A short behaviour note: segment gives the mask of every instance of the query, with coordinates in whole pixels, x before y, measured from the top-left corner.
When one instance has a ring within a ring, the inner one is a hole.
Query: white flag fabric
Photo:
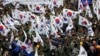
[[[14,39],[14,35],[12,31],[10,41],[10,45],[12,43]],[[9,46],[10,50],[12,48],[11,45]]]
[[[98,0],[95,1],[95,0],[92,1],[93,7],[93,11],[96,15],[98,20],[100,20],[100,1]]]
[[[40,23],[38,25],[38,30],[39,34],[46,34],[46,29],[48,31],[46,27],[46,23],[45,25],[46,19],[45,21],[46,17],[45,19],[44,15],[42,15],[38,18],[40,19]]]
[[[14,21],[12,17],[8,14],[7,13],[7,17],[6,20],[7,18],[9,22],[13,27],[14,25]]]
[[[78,0],[78,11],[83,11],[84,9],[83,5],[81,1],[82,0]]]
[[[92,2],[93,6],[92,4],[93,8],[93,11],[96,15],[97,13],[97,1],[93,0]]]
[[[21,23],[17,20],[14,20],[13,24],[14,22],[14,25],[19,25],[20,27]]]
[[[54,33],[57,38],[57,34],[58,30],[55,25],[55,24],[54,20],[55,22],[54,18],[56,18],[54,16],[50,16],[51,22],[51,34],[54,35]]]
[[[71,18],[70,17],[68,25],[66,29],[66,31],[70,31],[74,26],[73,27],[73,22]]]
[[[67,17],[63,17],[62,19],[63,23],[64,23],[68,24],[69,20],[69,18]]]
[[[90,8],[87,0],[85,1],[86,5],[85,7],[86,11],[86,14],[91,18],[93,18],[93,16]]]
[[[73,15],[73,11],[69,9],[63,9],[63,16],[66,17],[72,17]]]
[[[21,25],[19,21],[14,19],[15,18],[13,18],[8,14],[7,13],[7,18],[11,24],[16,25]]]
[[[80,46],[80,50],[78,56],[88,56],[86,51],[83,46]]]
[[[4,0],[3,2],[3,6],[4,6],[13,2],[13,0]]]
[[[57,0],[51,0],[53,1],[49,3],[48,8],[52,11],[53,11],[55,6],[56,8],[58,4],[57,5]]]
[[[6,27],[13,29],[17,31],[18,31],[14,25],[13,19],[7,14],[7,16],[4,15],[3,19],[3,23],[4,23]]]
[[[99,21],[100,19],[100,9],[97,9],[97,17]]]
[[[37,43],[38,42],[38,38],[36,37],[33,36],[35,35],[32,35],[33,39],[33,41]]]
[[[88,36],[94,36],[94,33],[91,26],[93,24],[90,22],[85,18],[81,16],[79,16],[79,25],[86,27],[88,30]]]
[[[37,30],[38,29],[35,29],[36,37],[36,38],[40,43],[41,41],[41,45],[44,46],[43,40],[42,39]]]
[[[14,35],[12,31],[10,41],[11,44],[14,38]]]
[[[62,34],[63,32],[61,28],[63,27],[63,23],[61,17],[59,16],[60,17],[55,17],[54,21],[55,19],[55,26],[59,29]]]
[[[38,56],[38,49],[36,47],[35,51],[35,55],[33,56]]]
[[[33,6],[35,5],[28,3],[27,4],[28,10],[33,12]]]
[[[22,12],[16,9],[13,9],[12,12],[12,18],[17,19],[19,19],[19,13],[20,13]]]
[[[97,0],[97,5],[99,9],[100,7],[100,0]]]
[[[36,18],[36,15],[32,14],[30,16],[29,22],[30,20],[31,24],[29,31],[29,35],[30,34],[33,32],[31,31],[35,31],[36,25],[36,20],[35,22]]]
[[[88,2],[88,0],[84,0],[86,1],[83,3],[85,11],[86,11],[86,15],[87,15],[91,18],[93,18],[93,16],[90,8]],[[83,7],[82,5],[81,7]],[[81,4],[82,4],[82,3],[81,2]]]
[[[85,17],[79,16],[79,25],[86,27],[87,27],[92,25]]]
[[[96,14],[99,21],[100,19],[100,1],[98,0],[97,0],[96,4],[97,2],[97,14]]]
[[[38,16],[36,18],[36,27],[39,34],[44,34],[44,30],[45,32],[44,28],[45,29],[44,19]]]
[[[81,13],[81,11],[75,11],[68,9],[63,9],[63,13],[62,11],[63,15],[63,17],[68,18],[69,17],[73,19],[77,17],[77,15]]]
[[[27,40],[27,35],[25,31],[23,29],[23,32],[25,37],[24,44]]]
[[[39,5],[34,5],[34,9],[33,9],[35,13],[45,13],[45,11],[43,10],[45,10],[43,6]]]
[[[19,14],[19,19],[23,25],[24,24],[28,21],[29,18],[26,18],[29,16],[25,14],[27,13],[24,11],[20,13]]]
[[[20,7],[20,4],[17,2],[16,1],[15,7],[16,9]],[[14,2],[13,1],[13,3],[14,3]]]
[[[9,28],[5,28],[1,33],[1,35],[6,36],[7,36],[8,32],[10,32],[10,29]]]
[[[27,44],[23,44],[24,47],[26,45],[26,49],[25,49],[28,54],[32,53],[33,52],[33,48],[32,47],[27,45]]]
[[[94,36],[94,32],[92,28],[93,27],[88,27],[88,36]]]

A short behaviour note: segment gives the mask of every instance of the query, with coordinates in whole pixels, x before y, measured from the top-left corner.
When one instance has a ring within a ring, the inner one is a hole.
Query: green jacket
[[[43,47],[44,55],[45,56],[50,56],[50,44],[48,43],[44,43],[44,49]]]
[[[58,48],[60,47],[56,48],[56,56],[64,56],[65,52],[64,51],[64,47]]]

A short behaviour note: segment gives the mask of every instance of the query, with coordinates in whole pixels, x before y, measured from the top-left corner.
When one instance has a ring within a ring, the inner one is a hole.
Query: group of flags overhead
[[[10,28],[15,30],[18,31],[18,30],[15,26],[15,25],[19,25],[27,23],[29,20],[31,23],[31,27],[29,32],[31,35],[31,32],[35,30],[35,28],[39,29],[37,30],[39,33],[40,34],[46,34],[48,37],[49,31],[50,31],[55,33],[56,35],[59,29],[61,33],[63,33],[62,29],[61,29],[63,25],[63,23],[69,24],[68,25],[68,27],[66,27],[66,31],[68,31],[72,29],[74,27],[72,19],[73,21],[74,17],[75,19],[78,14],[79,16],[79,25],[81,25],[87,28],[88,28],[89,31],[91,31],[91,35],[89,32],[90,35],[88,36],[92,36],[94,35],[93,33],[92,26],[91,28],[92,23],[87,20],[89,19],[86,19],[86,18],[79,15],[81,12],[82,14],[83,9],[84,11],[85,9],[87,16],[88,14],[91,19],[93,17],[91,11],[89,7],[88,1],[86,0],[83,2],[82,1],[84,0],[79,0],[78,11],[74,11],[69,9],[65,9],[65,7],[62,12],[63,14],[63,15],[61,14],[57,16],[54,16],[54,15],[50,17],[50,20],[47,20],[44,16],[45,10],[46,9],[43,9],[44,11],[43,13],[42,10],[40,9],[43,8],[44,8],[44,7],[38,4],[39,5],[35,5],[35,10],[32,12],[41,13],[41,11],[42,13],[41,16],[37,16],[30,11],[21,11],[17,9],[13,9],[12,12],[12,17],[8,14],[3,16],[3,18],[1,24],[2,24],[3,22],[4,26],[1,25],[0,28],[1,33],[3,30],[3,34],[4,32],[6,36],[8,30],[9,33]],[[99,13],[96,13],[96,12],[100,10],[96,10],[100,8],[99,6],[97,6],[95,7],[96,11],[94,10],[96,15],[97,15],[98,19],[99,17]],[[56,2],[56,1],[57,0],[53,0],[52,4],[53,3],[57,5]],[[96,4],[100,4],[98,3],[99,1],[97,0]],[[46,29],[48,31],[43,31]],[[4,30],[5,28],[6,30],[6,31]],[[94,4],[93,6],[95,6]]]
[[[89,7],[90,3],[91,5],[92,3],[93,11],[96,15],[98,20],[100,20],[100,1],[98,0],[79,0],[79,2],[78,9],[84,11],[82,10],[86,10],[86,16],[88,13],[88,16],[92,18],[93,17],[91,11]]]
[[[87,15],[91,18],[93,18],[91,10],[89,6],[88,0],[79,0],[78,5],[78,10],[82,11],[85,10],[86,11],[86,15]]]
[[[28,32],[34,39],[34,42],[39,42],[37,41],[41,42],[42,47],[44,45],[43,42],[42,38],[41,38],[40,34],[42,34],[47,35],[45,36],[49,38],[49,35],[55,35],[55,37],[59,37],[58,32],[59,30],[62,33],[64,33],[62,29],[64,23],[69,25],[66,27],[66,31],[72,31],[70,30],[74,28],[73,19],[75,19],[78,15],[79,17],[78,24],[82,26],[87,28],[88,34],[88,36],[94,36],[94,33],[92,29],[92,24],[87,18],[80,15],[81,12],[82,14],[84,10],[86,11],[86,15],[88,15],[88,17],[93,18],[93,15],[89,6],[89,4],[92,4],[93,6],[93,10],[94,12],[97,16],[98,20],[100,20],[100,1],[98,0],[96,1],[92,0],[94,1],[90,0],[78,0],[78,11],[74,11],[70,9],[64,8],[62,11],[62,13],[56,16],[54,14],[55,14],[54,9],[54,7],[58,7],[60,6],[58,2],[57,1],[59,0],[53,0],[49,5],[48,7],[52,13],[53,15],[50,15],[50,19],[46,19],[45,15],[44,17],[45,11],[46,8],[42,5],[38,4],[32,5],[34,4],[27,4],[29,11],[21,11],[17,9],[12,9],[12,13],[11,17],[9,14],[3,16],[2,20],[0,22],[0,33],[5,36],[7,36],[7,35],[10,31],[12,29],[16,31],[18,33],[19,30],[16,27],[16,25],[19,25],[20,26],[29,22],[31,22],[31,25]],[[25,36],[25,41],[23,42],[22,43],[19,39],[17,45],[21,47],[25,48],[26,52],[29,53],[33,51],[31,46],[29,46],[26,44],[25,43],[27,39],[27,34],[23,29],[23,32]],[[80,47],[80,53],[79,53],[81,56],[81,51],[85,49],[81,46]],[[11,43],[14,37],[13,33],[11,35],[11,39],[10,41]],[[33,12],[41,14],[39,15],[41,16],[38,16],[34,14],[33,13]],[[32,35],[33,30],[36,34],[36,36]],[[18,8],[20,6],[19,4],[14,7]],[[37,48],[36,50],[36,52],[35,56],[38,56],[37,52]],[[86,56],[88,54],[84,55]],[[31,5],[33,6],[30,6]],[[28,48],[29,47],[31,48]]]

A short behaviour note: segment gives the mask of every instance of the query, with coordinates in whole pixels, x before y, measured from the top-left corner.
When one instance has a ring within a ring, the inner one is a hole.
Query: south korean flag
[[[45,13],[44,9],[45,10],[43,6],[39,5],[34,5],[34,12],[37,13],[42,14],[40,13],[44,14]]]
[[[83,46],[80,46],[80,50],[78,56],[88,56],[86,51]]]
[[[69,18],[69,17],[73,19],[76,18],[77,15],[81,13],[81,11],[73,11],[69,9],[63,9],[63,17],[68,18]]]
[[[92,25],[92,23],[90,22],[85,18],[81,16],[79,16],[79,25],[83,26],[87,28],[87,27]]]
[[[62,21],[60,17],[55,17],[55,25],[61,32],[62,33],[61,27],[62,29],[63,25]]]
[[[55,17],[55,22],[56,26],[61,27],[63,26],[62,21],[60,17]]]

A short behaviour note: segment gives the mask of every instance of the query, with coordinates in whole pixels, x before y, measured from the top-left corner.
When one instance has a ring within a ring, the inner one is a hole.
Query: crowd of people
[[[93,11],[93,7],[92,4],[89,4],[90,7],[93,15],[93,18],[89,18],[88,16],[85,16],[85,11],[84,11],[80,14],[85,17],[91,22],[92,22],[92,26],[91,26],[94,32],[94,36],[89,36],[87,30],[87,28],[83,26],[78,25],[78,18],[79,18],[77,15],[76,19],[72,19],[74,27],[69,31],[66,31],[66,26],[67,28],[68,24],[63,23],[63,26],[60,28],[63,30],[63,34],[60,30],[56,33],[60,36],[57,37],[56,38],[54,33],[53,35],[51,31],[51,35],[50,33],[48,38],[47,35],[43,34],[39,34],[41,37],[43,41],[42,45],[41,43],[41,40],[37,40],[35,43],[35,37],[33,39],[33,35],[36,36],[38,34],[34,31],[31,32],[32,35],[29,34],[29,30],[31,26],[31,22],[28,22],[24,24],[21,24],[21,26],[17,25],[14,26],[18,29],[18,33],[16,30],[12,29],[10,29],[9,34],[8,32],[7,36],[2,36],[4,35],[0,34],[0,56],[78,56],[78,55],[80,51],[80,42],[83,42],[81,43],[84,48],[86,51],[88,55],[89,56],[100,56],[100,45],[99,47],[100,43],[100,19],[99,21]],[[62,10],[65,8],[72,9],[70,10],[77,11],[78,9],[78,0],[64,0],[64,5],[59,7],[54,7],[55,14],[52,15],[55,15],[56,16],[62,13]],[[0,21],[1,23],[4,15],[8,15],[9,14],[12,18],[12,9],[15,9],[15,6],[11,3],[4,6],[3,5],[2,0],[0,3]],[[49,20],[51,19],[50,17],[52,14],[50,10],[48,7],[48,5],[44,5],[45,11],[45,15],[44,13],[45,18]],[[18,45],[16,44],[19,40],[20,44],[22,41],[23,43],[26,38],[25,46],[26,45],[31,46],[33,50],[32,49],[31,54],[27,53],[27,51],[23,49],[27,49],[26,47],[19,44]],[[20,4],[20,7],[18,8],[17,9],[21,11],[29,11],[26,5]],[[32,12],[34,14],[38,16],[41,16],[41,14]],[[12,31],[14,36],[14,37],[12,41],[11,42],[12,36]],[[25,30],[27,37],[27,38],[26,37],[24,31],[23,33],[23,29]],[[1,28],[0,31],[1,33]],[[45,28],[44,30],[46,31]],[[41,22],[40,24],[42,24]]]

